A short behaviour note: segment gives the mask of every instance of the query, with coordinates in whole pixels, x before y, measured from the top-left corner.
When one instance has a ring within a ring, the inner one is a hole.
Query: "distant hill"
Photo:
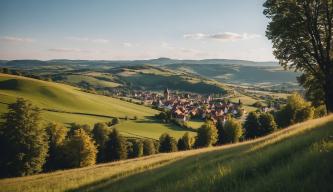
[[[192,191],[202,192],[213,191],[232,191],[239,192],[248,191],[252,192],[263,191],[277,192],[284,191],[324,192],[333,191],[332,175],[333,167],[332,159],[333,155],[333,115],[319,119],[312,120],[286,128],[264,137],[236,144],[171,153],[165,153],[123,161],[102,164],[85,168],[74,169],[25,177],[4,179],[0,180],[1,191],[31,191],[35,192],[44,191],[112,191],[122,192],[133,191],[158,191],[163,192],[171,191],[175,192]]]
[[[241,60],[219,59],[214,59],[192,60],[182,60],[166,58],[157,58],[159,59],[141,60],[109,60],[111,61],[105,60],[75,60],[59,59],[43,61],[39,60],[15,60],[0,62],[1,67],[2,66],[19,67],[38,66],[61,65],[66,65],[80,67],[87,67],[106,66],[113,67],[142,65],[146,64],[153,65],[159,65],[182,64],[209,64],[232,65],[255,66],[278,66],[278,62],[260,62]]]
[[[225,83],[233,83],[237,84],[246,83],[250,84],[255,83],[270,83],[274,84],[285,83],[297,83],[296,78],[300,74],[290,71],[284,71],[281,67],[275,66],[254,66],[247,65],[247,66],[236,64],[233,65],[229,64],[222,65],[220,64],[195,64],[197,65],[189,64],[173,64],[171,65],[167,65],[166,67],[173,70],[187,71],[190,72]]]
[[[148,65],[176,71],[180,71],[186,73],[190,73],[210,79],[218,81],[222,83],[241,84],[265,84],[266,87],[277,90],[284,89],[288,90],[299,89],[296,78],[300,74],[290,71],[286,71],[281,68],[277,62],[258,62],[242,60],[215,59],[193,60],[181,60],[166,58],[158,58],[149,60],[117,61],[95,60],[66,60],[64,59],[44,61],[34,60],[17,60],[0,62],[0,66],[19,69],[39,74],[62,73],[66,73],[69,71],[87,71],[112,72],[118,68],[123,68]],[[180,79],[172,78],[172,83]],[[130,80],[132,78],[121,78],[126,80]],[[143,87],[147,86],[146,82],[140,82],[145,84]],[[177,85],[171,85],[178,89]],[[135,70],[139,73],[139,69]],[[164,82],[160,85],[165,85]],[[168,81],[167,79],[161,81]],[[167,86],[160,86],[164,88]],[[155,89],[160,87],[153,87]]]

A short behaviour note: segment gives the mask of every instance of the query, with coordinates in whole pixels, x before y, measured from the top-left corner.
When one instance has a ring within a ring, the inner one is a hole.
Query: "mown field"
[[[85,168],[62,171],[19,178],[4,179],[0,180],[0,191],[127,191],[244,191],[324,191],[333,191],[333,115],[319,119],[312,120],[281,130],[265,137],[241,143],[195,150],[165,154],[161,154],[129,160],[93,166]]]
[[[110,121],[112,117],[117,117],[121,119],[121,123],[117,127],[125,136],[146,137],[158,139],[161,134],[167,132],[177,138],[183,135],[186,130],[174,125],[162,124],[154,119],[153,116],[159,112],[144,106],[135,104],[109,97],[83,92],[74,87],[62,84],[43,81],[19,76],[0,74],[0,113],[7,111],[7,104],[15,101],[18,96],[29,100],[39,107],[43,109],[43,116],[46,121],[54,121],[66,124],[73,123],[87,124],[92,125],[97,122],[105,122]],[[123,120],[127,116],[130,120]],[[133,120],[136,115],[137,120]]]

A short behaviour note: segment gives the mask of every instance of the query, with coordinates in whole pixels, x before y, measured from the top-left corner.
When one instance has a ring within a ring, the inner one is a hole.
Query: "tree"
[[[41,125],[41,116],[40,109],[34,106],[27,100],[19,98],[16,102],[8,105],[8,112],[2,115],[4,121],[1,125],[0,132],[1,146],[0,171],[2,176],[19,176],[30,175],[36,173],[41,172],[47,156],[48,146],[45,129]]]
[[[218,132],[216,133],[218,133],[218,137],[217,142],[219,145],[223,144],[223,137],[225,133],[224,132],[223,126],[224,124],[222,119],[218,119],[217,124],[216,122],[216,127]]]
[[[131,157],[139,157],[143,156],[143,143],[139,140],[135,140],[133,143],[133,153],[132,151]]]
[[[333,36],[332,32],[333,26],[333,0],[296,0],[292,1],[288,0],[267,0],[264,4],[265,9],[264,14],[271,20],[267,28],[266,36],[272,41],[275,56],[283,67],[300,71],[305,75],[310,77],[311,84],[319,86],[323,90],[324,96],[324,100],[328,113],[333,112],[333,45]]]
[[[120,134],[118,130],[114,128],[109,135],[109,139],[106,145],[106,157],[107,161],[112,161],[126,159],[127,157],[127,151],[126,140]]]
[[[159,150],[161,152],[172,152],[177,151],[177,143],[175,139],[167,133],[165,133],[161,135],[159,139],[160,143]]]
[[[196,148],[197,147],[207,147],[213,145],[217,142],[218,138],[218,135],[216,127],[211,121],[208,121],[198,129],[197,135],[195,143]]]
[[[62,162],[62,155],[61,151],[63,147],[67,134],[68,130],[66,127],[61,124],[52,122],[51,124],[50,122],[46,128],[46,132],[48,137],[49,149],[49,155],[46,162],[45,167],[47,171],[55,170],[63,167]]]
[[[95,141],[96,142],[98,151],[97,156],[97,162],[104,162],[106,161],[105,152],[106,142],[108,141],[109,137],[110,130],[105,123],[96,123],[92,131],[92,136]]]
[[[324,99],[325,94],[323,91],[322,87],[321,82],[312,75],[307,74],[303,74],[298,77],[297,78],[298,83],[305,88],[305,98],[313,103],[311,104],[317,107],[321,105],[324,105],[326,111],[326,107],[324,102],[325,98]]]
[[[272,114],[268,113],[261,113],[259,116],[258,120],[260,127],[260,132],[259,134],[260,136],[268,134],[276,130],[277,128],[277,126],[275,122],[274,117]]]
[[[314,111],[314,118],[319,118],[325,116],[327,114],[326,109],[324,105],[319,105],[321,106],[316,107]]]
[[[155,148],[154,142],[150,139],[144,139],[143,142],[143,155],[151,155],[156,153]]]
[[[73,134],[66,141],[63,148],[64,162],[66,168],[84,167],[94,165],[96,162],[97,149],[93,140],[86,132],[86,131],[81,128],[75,130]]]
[[[115,125],[120,123],[120,122],[119,118],[113,118],[112,121],[112,125]]]
[[[239,122],[233,118],[229,118],[225,123],[224,128],[224,133],[225,133],[223,142],[226,143],[234,143],[238,142],[243,133],[242,127],[240,123],[241,122]]]
[[[91,127],[87,124],[79,124],[73,123],[71,124],[70,125],[70,129],[69,134],[70,136],[73,135],[76,130],[81,129],[85,131],[89,136],[92,136],[92,131]]]
[[[187,132],[180,138],[179,139],[177,145],[178,150],[182,151],[183,150],[189,150],[191,149],[194,142],[192,141],[194,141],[192,137],[190,136],[188,132]]]
[[[305,101],[299,94],[295,93],[294,93],[288,97],[286,106],[284,106],[281,110],[276,113],[276,117],[279,127],[286,127],[293,124],[305,121],[305,120],[312,119],[314,114],[314,109],[309,102]]]
[[[259,136],[260,136],[260,129],[259,120],[258,122],[259,117],[257,113],[255,112],[250,112],[247,117],[245,121],[244,126],[243,126],[245,130],[245,138],[248,139],[255,138]]]

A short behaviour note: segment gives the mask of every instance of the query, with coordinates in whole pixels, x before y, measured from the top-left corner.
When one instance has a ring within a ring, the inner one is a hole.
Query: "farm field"
[[[286,128],[265,137],[240,143],[194,150],[164,154],[159,154],[141,158],[98,165],[94,166],[26,177],[5,179],[0,180],[1,191],[58,191],[265,191],[269,188],[269,191],[333,191],[333,185],[331,181],[333,168],[331,161],[333,156],[333,115],[319,119],[312,120]]]

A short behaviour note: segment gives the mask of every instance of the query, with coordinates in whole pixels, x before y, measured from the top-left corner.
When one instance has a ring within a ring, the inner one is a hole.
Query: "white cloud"
[[[9,36],[3,36],[5,37],[1,37],[0,40],[8,42],[16,42],[29,43],[34,42],[34,39],[28,38],[19,37]]]
[[[94,38],[78,37],[73,36],[71,37],[66,37],[66,39],[73,41],[85,42],[94,43],[105,44],[111,42],[107,39],[99,38]]]
[[[134,45],[133,44],[128,42],[125,42],[121,44],[125,47],[133,47]]]
[[[196,33],[186,34],[185,33],[184,38],[200,40],[201,39],[210,39],[222,41],[230,41],[245,40],[252,39],[260,37],[260,35],[256,34],[251,34],[245,33],[241,34],[230,32],[225,32],[221,33],[212,34]]]
[[[50,48],[52,49],[47,49],[52,52],[56,52],[71,53],[83,53],[92,52],[89,50],[85,50],[73,48]]]

